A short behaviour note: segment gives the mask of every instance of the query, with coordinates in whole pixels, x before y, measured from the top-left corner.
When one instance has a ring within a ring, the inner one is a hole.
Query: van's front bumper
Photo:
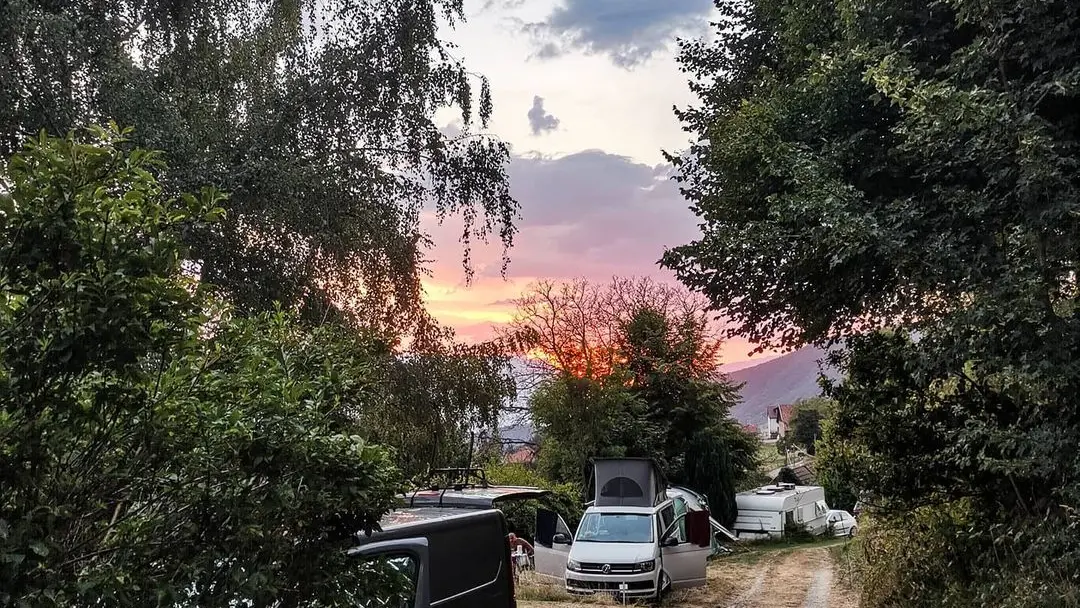
[[[576,594],[612,593],[631,597],[652,597],[656,595],[659,576],[658,571],[634,574],[599,574],[576,572],[567,570],[565,574],[566,588],[568,592]]]

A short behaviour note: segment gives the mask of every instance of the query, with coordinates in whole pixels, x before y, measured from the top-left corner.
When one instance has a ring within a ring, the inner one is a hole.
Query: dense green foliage
[[[56,136],[88,123],[112,120],[138,129],[132,136],[140,146],[161,151],[170,166],[161,186],[173,194],[213,184],[231,194],[222,205],[229,213],[212,227],[193,226],[182,235],[198,263],[202,279],[224,290],[239,311],[271,311],[275,303],[304,304],[304,317],[313,322],[342,311],[345,318],[385,330],[392,339],[411,332],[423,342],[440,336],[421,304],[420,278],[426,241],[418,226],[421,205],[431,203],[440,218],[456,213],[464,220],[465,265],[471,239],[496,236],[510,246],[517,205],[509,196],[505,168],[509,155],[505,145],[480,133],[493,110],[487,82],[469,73],[438,37],[438,27],[464,19],[463,0],[329,0],[254,0],[57,2],[41,0],[10,0],[0,3],[0,158],[15,152],[25,138],[43,129]],[[433,119],[439,108],[460,109],[458,133],[443,132]]]
[[[355,531],[370,529],[393,502],[399,478],[388,452],[360,438],[352,420],[381,401],[380,365],[388,348],[371,338],[330,324],[310,331],[285,311],[240,318],[183,272],[182,231],[221,217],[220,194],[207,188],[200,196],[167,197],[153,176],[161,165],[157,154],[124,148],[116,132],[99,131],[91,138],[39,139],[9,162],[0,203],[0,427],[0,603],[24,606],[173,605],[225,606],[242,599],[264,606],[349,605],[373,583],[343,553]]]
[[[466,70],[438,37],[438,28],[464,19],[461,0],[295,2],[267,0],[53,2],[14,0],[0,3],[0,157],[5,158],[40,131],[61,136],[82,125],[109,121],[138,126],[124,136],[153,153],[131,148],[113,133],[55,141],[40,139],[0,177],[2,205],[0,348],[0,605],[224,605],[243,598],[262,606],[348,603],[383,579],[344,561],[340,550],[354,531],[369,528],[386,509],[402,474],[414,476],[434,464],[464,464],[470,431],[495,425],[500,407],[514,393],[505,358],[491,345],[461,347],[424,312],[420,288],[426,239],[419,227],[421,205],[430,205],[438,217],[462,216],[465,273],[471,241],[496,236],[509,248],[517,205],[507,192],[507,146],[481,133],[493,110],[487,81]],[[456,127],[439,129],[434,115],[445,107],[458,110]],[[394,353],[403,342],[411,345],[409,357]]]
[[[817,444],[815,460],[816,482],[824,488],[828,504],[833,508],[853,511],[863,491],[855,474],[855,463],[861,462],[866,456],[866,447],[842,440],[837,424],[835,409],[829,409],[830,414],[821,421],[821,438]]]
[[[796,401],[792,406],[791,420],[790,425],[785,435],[777,444],[778,451],[783,454],[793,447],[800,449],[812,456],[816,454],[816,443],[822,437],[821,424],[822,420],[830,408],[830,400],[818,397]]]
[[[680,115],[702,141],[675,163],[705,230],[700,240],[668,252],[664,261],[732,321],[731,331],[766,344],[790,346],[842,337],[848,350],[836,360],[846,378],[828,391],[838,405],[824,432],[834,482],[872,497],[877,524],[864,599],[868,605],[988,606],[1077,605],[1080,601],[1080,538],[1074,505],[1080,504],[1080,464],[1073,449],[1080,441],[1080,351],[1080,318],[1074,314],[1080,246],[1080,40],[1080,4],[1063,0],[1000,2],[953,0],[883,2],[752,0],[719,3],[719,41],[686,44],[681,62],[697,79],[701,105]],[[916,508],[926,515],[913,533],[907,513]]]
[[[550,478],[529,466],[517,463],[505,463],[493,462],[487,466],[485,472],[488,481],[493,484],[544,488],[552,493],[547,496],[536,500],[510,502],[503,507],[511,531],[531,542],[535,539],[536,508],[544,508],[554,512],[563,517],[571,530],[576,530],[583,513],[582,484],[570,482],[564,483],[552,482]]]
[[[599,378],[578,378],[562,374],[542,383],[530,397],[529,406],[541,446],[538,461],[539,470],[549,479],[580,483],[589,481],[591,473],[590,459],[613,457],[641,457],[654,454],[660,449],[658,431],[649,422],[645,405],[628,387],[626,374],[618,373]]]
[[[441,344],[429,344],[421,351],[383,358],[381,369],[385,395],[378,408],[371,408],[358,418],[356,427],[372,440],[396,448],[396,463],[408,479],[414,479],[427,473],[431,467],[467,466],[471,457],[469,452],[476,429],[495,429],[501,411],[514,396],[516,389],[507,358],[491,344],[467,345],[445,342]]]
[[[693,297],[650,281],[621,279],[604,288],[582,282],[559,286],[542,283],[521,298],[515,332],[536,337],[526,345],[540,350],[539,363],[548,373],[530,399],[530,410],[541,444],[539,469],[553,480],[591,483],[591,459],[602,457],[648,457],[657,461],[671,483],[685,485],[707,495],[719,521],[729,523],[735,519],[735,488],[744,484],[758,464],[757,439],[745,433],[727,414],[738,398],[737,390],[714,370],[719,343],[712,335],[707,313]]]
[[[939,358],[948,347],[927,337],[914,344],[903,332],[871,335],[856,341],[846,359],[847,378],[829,391],[839,404],[825,448],[830,451],[830,478],[867,497],[882,537],[867,576],[866,594],[881,597],[883,602],[900,604],[914,600],[927,604],[1029,606],[1033,597],[1044,597],[1037,605],[1076,605],[1080,600],[1075,574],[1080,566],[1080,520],[1070,505],[1077,504],[1079,471],[1074,450],[1080,431],[1068,416],[1070,396],[1055,394],[1055,386],[1071,377],[1040,378],[1014,363],[1007,371],[985,376],[991,368],[983,362],[943,364]],[[883,575],[879,568],[903,572],[904,564],[932,548],[931,556],[953,566],[943,586],[924,582],[909,586]],[[893,530],[910,530],[910,511],[921,508],[933,524],[919,528],[919,543]]]

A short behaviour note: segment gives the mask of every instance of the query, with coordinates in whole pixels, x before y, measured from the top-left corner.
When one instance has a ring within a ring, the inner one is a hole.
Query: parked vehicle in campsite
[[[712,553],[709,516],[707,510],[688,510],[680,516],[676,514],[674,500],[667,495],[667,486],[655,463],[647,459],[599,459],[594,461],[594,500],[587,509],[574,535],[560,515],[544,510],[539,510],[536,524],[535,567],[538,575],[561,581],[569,592],[579,594],[606,592],[625,597],[657,598],[670,589],[705,585],[707,557]]]
[[[829,510],[825,500],[824,489],[819,486],[797,486],[793,484],[784,483],[776,485],[771,485],[736,494],[737,516],[734,528],[740,539],[779,538],[797,527],[815,535],[826,534],[828,527],[826,515]]]
[[[515,608],[514,579],[514,564],[506,519],[499,507],[511,501],[538,498],[549,492],[537,488],[488,485],[481,469],[444,469],[432,473],[446,475],[450,480],[403,495],[399,506],[380,521],[381,530],[370,535],[358,534],[356,546],[349,551],[350,556],[358,559],[360,567],[396,574],[402,590],[397,597],[367,598],[358,605],[368,608]]]
[[[675,515],[679,516],[689,511],[709,511],[708,501],[706,496],[691,489],[677,486],[669,486],[666,491],[667,496],[672,499],[675,509]],[[710,515],[709,519],[712,533],[711,546],[712,546],[711,557],[732,552],[724,543],[738,542],[738,538],[735,533],[725,527]]]
[[[832,535],[842,537],[852,537],[856,535],[858,530],[858,526],[855,517],[849,512],[842,510],[829,510],[827,516],[828,525]]]
[[[505,519],[501,511],[460,508],[427,507],[393,512],[383,523],[383,531],[361,539],[358,545],[349,551],[349,555],[376,567],[389,565],[402,576],[404,585],[398,597],[370,598],[360,606],[396,608],[428,608],[432,605],[461,608],[515,608],[514,580]]]

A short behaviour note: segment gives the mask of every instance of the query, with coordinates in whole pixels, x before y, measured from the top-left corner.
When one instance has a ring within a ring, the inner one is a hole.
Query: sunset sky
[[[466,0],[467,23],[445,34],[470,69],[489,77],[496,109],[490,130],[512,146],[513,159],[509,168],[512,192],[521,205],[521,217],[507,278],[500,277],[501,248],[497,243],[474,248],[475,279],[467,287],[461,264],[460,224],[451,222],[439,227],[429,215],[424,226],[437,243],[431,254],[433,276],[426,284],[429,308],[440,321],[455,328],[462,340],[480,340],[492,336],[494,324],[506,322],[514,310],[510,301],[537,278],[568,279],[581,276],[602,282],[614,276],[648,276],[673,282],[674,278],[656,264],[665,248],[690,241],[697,234],[696,220],[672,182],[661,151],[679,151],[689,142],[671,109],[692,104],[693,98],[675,60],[675,36],[705,35],[713,8],[712,0],[505,0]],[[750,346],[732,341],[723,354],[727,363],[746,359]],[[455,116],[449,112],[439,118],[442,125],[452,129]]]

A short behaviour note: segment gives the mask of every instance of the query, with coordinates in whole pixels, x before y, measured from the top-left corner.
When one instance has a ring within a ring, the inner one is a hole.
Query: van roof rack
[[[463,467],[461,468],[438,468],[430,469],[418,487],[424,488],[432,491],[445,490],[460,491],[467,488],[488,488],[489,486],[484,469],[479,467]]]
[[[537,498],[550,494],[550,490],[526,486],[490,485],[482,468],[462,468],[432,469],[415,490],[403,492],[403,504],[409,508],[426,507],[494,508],[496,503]]]

